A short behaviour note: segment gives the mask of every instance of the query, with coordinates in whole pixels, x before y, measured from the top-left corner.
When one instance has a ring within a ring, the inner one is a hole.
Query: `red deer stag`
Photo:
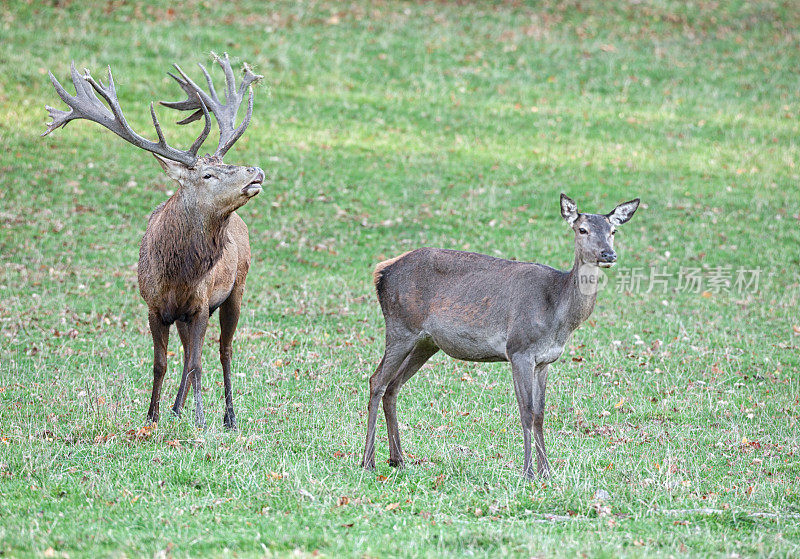
[[[538,474],[547,477],[550,471],[542,433],[548,365],[560,357],[572,332],[589,317],[595,305],[600,267],[611,267],[617,259],[612,245],[615,228],[629,220],[639,205],[638,199],[621,204],[607,215],[579,214],[575,202],[561,194],[561,214],[575,231],[575,260],[571,271],[560,271],[541,264],[505,260],[473,253],[423,247],[378,264],[374,273],[374,281],[386,325],[386,343],[384,356],[370,380],[367,433],[362,466],[371,470],[375,465],[375,433],[378,405],[382,401],[387,425],[391,466],[403,466],[396,410],[398,391],[439,349],[457,359],[482,362],[511,362],[513,382],[522,423],[524,450],[523,474],[532,478],[531,427],[533,431]]]
[[[220,332],[220,356],[223,372],[225,403],[223,423],[226,428],[236,430],[230,375],[233,336],[238,323],[243,293],[251,256],[247,226],[234,211],[260,192],[265,175],[259,167],[225,165],[222,160],[227,151],[242,136],[252,117],[254,95],[252,84],[262,77],[253,73],[246,63],[238,90],[228,55],[213,56],[224,72],[226,84],[225,103],[220,100],[207,70],[200,65],[208,86],[207,93],[175,65],[180,77],[171,74],[188,96],[184,101],[160,104],[173,109],[195,111],[178,124],[186,124],[204,117],[205,127],[188,150],[178,150],[167,145],[152,104],[150,110],[158,141],[150,141],[136,133],[127,123],[119,103],[110,67],[106,85],[95,80],[87,69],[83,76],[71,65],[71,76],[77,95],[71,96],[51,73],[50,78],[58,95],[71,110],[64,111],[47,106],[51,119],[44,136],[75,119],[84,119],[98,123],[137,147],[153,153],[167,175],[179,185],[175,194],[155,209],[150,217],[141,243],[138,272],[140,294],[147,304],[154,348],[153,385],[148,421],[158,422],[160,393],[167,367],[169,328],[175,321],[184,350],[184,367],[173,411],[179,416],[191,381],[195,397],[195,419],[199,427],[205,426],[201,387],[202,368],[201,363],[202,346],[210,315],[219,308]],[[219,126],[220,138],[215,154],[201,157],[197,155],[211,128],[209,112],[213,114]],[[236,117],[246,91],[250,93],[246,115],[237,128]]]

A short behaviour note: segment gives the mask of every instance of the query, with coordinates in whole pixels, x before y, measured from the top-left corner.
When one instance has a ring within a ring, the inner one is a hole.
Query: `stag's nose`
[[[607,263],[613,263],[616,261],[617,257],[616,253],[612,250],[605,249],[600,254],[600,262]]]
[[[254,175],[250,183],[244,186],[242,190],[242,194],[248,197],[253,197],[262,191],[262,184],[265,179],[265,174],[263,170],[258,167],[248,167],[246,170]]]
[[[265,174],[263,170],[259,167],[249,167],[248,171],[256,174],[256,178],[254,182],[263,182],[265,178]]]

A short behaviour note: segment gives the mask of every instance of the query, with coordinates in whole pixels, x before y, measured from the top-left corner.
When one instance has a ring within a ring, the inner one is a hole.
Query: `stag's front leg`
[[[202,396],[202,369],[201,362],[203,342],[208,322],[208,309],[204,307],[204,311],[200,311],[185,324],[186,331],[182,335],[185,339],[184,343],[185,363],[184,370],[173,410],[176,415],[180,415],[183,404],[186,398],[188,387],[188,381],[191,381],[195,396],[195,409],[196,423],[199,428],[205,428],[205,423]]]
[[[225,410],[223,418],[223,424],[226,429],[235,431],[237,427],[232,398],[231,372],[232,344],[234,333],[237,327],[240,314],[241,302],[244,288],[237,285],[226,301],[221,306],[219,310],[219,318],[221,330],[220,339],[220,359],[223,372],[223,378],[225,402]]]
[[[523,475],[529,478],[534,478],[534,473],[532,461],[531,433],[534,422],[534,370],[535,364],[527,354],[516,354],[511,358],[513,384],[518,404],[523,435],[524,454]]]
[[[150,313],[149,318],[149,323],[153,339],[154,351],[153,378],[153,384],[151,396],[151,401],[148,413],[148,422],[153,423],[158,422],[159,418],[159,408],[161,389],[166,371],[167,367],[167,352],[169,333],[169,325],[164,324],[162,320],[154,313]]]

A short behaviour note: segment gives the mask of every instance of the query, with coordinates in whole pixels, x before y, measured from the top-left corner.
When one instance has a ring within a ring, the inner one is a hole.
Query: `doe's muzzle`
[[[609,267],[615,263],[617,259],[616,253],[612,250],[603,250],[600,254],[598,260],[598,264],[603,267]]]

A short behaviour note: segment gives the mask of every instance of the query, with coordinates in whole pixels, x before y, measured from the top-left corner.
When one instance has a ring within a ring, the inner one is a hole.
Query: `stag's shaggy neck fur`
[[[158,207],[151,215],[147,229],[141,243],[139,266],[143,299],[150,305],[170,307],[161,309],[162,318],[168,319],[193,312],[192,296],[198,286],[222,257],[226,241],[226,232],[232,210],[221,213],[218,209],[201,207],[191,190],[180,189],[172,197]]]
[[[146,241],[154,259],[160,260],[160,265],[153,268],[161,275],[161,280],[175,286],[188,286],[196,284],[198,280],[207,274],[221,257],[224,248],[226,226],[231,212],[221,214],[200,208],[192,196],[181,189],[162,206],[153,213],[152,219],[161,221],[160,236],[149,240],[147,234],[143,240],[143,247]]]

